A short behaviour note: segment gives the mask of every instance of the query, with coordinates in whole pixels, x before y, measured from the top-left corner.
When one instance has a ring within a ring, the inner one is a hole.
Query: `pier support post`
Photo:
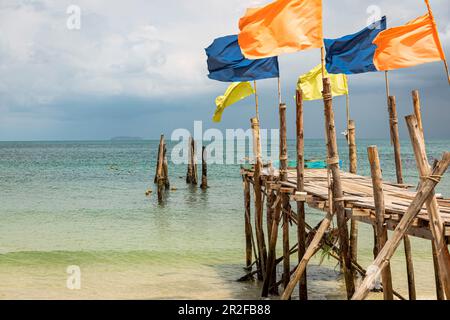
[[[247,269],[250,269],[252,264],[252,237],[251,214],[251,201],[250,184],[247,177],[243,175],[244,194],[245,216],[245,228],[246,250],[246,265]]]
[[[388,238],[388,231],[385,225],[385,207],[382,182],[382,176],[378,151],[376,146],[372,146],[368,148],[368,155],[371,171],[376,217],[376,233],[378,254],[380,252],[386,243]],[[382,279],[384,300],[393,300],[392,276],[391,273],[390,264],[387,264],[382,273]]]
[[[356,126],[354,120],[350,120],[348,127],[349,152],[350,165],[349,170],[351,174],[357,174],[357,156],[356,133]],[[350,238],[350,253],[352,261],[357,262],[358,250],[358,223],[355,219],[351,219]]]
[[[272,225],[269,244],[269,248],[267,260],[267,266],[265,275],[263,283],[262,293],[262,297],[268,297],[271,285],[276,283],[276,278],[272,277],[276,275],[275,269],[276,265],[276,247],[278,235],[278,231],[281,214],[281,195],[279,191],[274,205],[275,206]]]
[[[437,259],[440,273],[441,281],[446,298],[450,300],[450,254],[445,240],[444,231],[444,224],[441,217],[437,200],[433,191],[430,197],[426,202],[426,206],[430,220],[430,228],[432,232],[437,255]],[[416,116],[411,115],[406,117],[406,121],[407,123],[419,173],[421,178],[421,184],[423,184],[430,179],[441,179],[438,177],[430,176],[431,170],[427,157],[425,143],[423,135],[420,131]]]
[[[336,213],[339,232],[339,243],[346,286],[348,300],[352,297],[355,289],[352,269],[351,258],[349,248],[349,238],[344,206],[343,201],[343,194],[341,182],[339,163],[339,157],[337,143],[335,124],[333,108],[333,100],[331,90],[330,78],[323,78],[323,95],[325,111],[325,121],[327,138],[328,160],[329,169],[331,170],[333,181],[332,185],[333,201],[333,206]]]
[[[304,192],[304,173],[305,169],[304,146],[304,122],[303,99],[303,94],[301,90],[297,90],[296,97],[296,121],[297,155],[297,192]],[[297,201],[297,219],[298,255],[298,263],[300,263],[306,251],[306,224],[305,201]],[[306,268],[299,282],[299,296],[300,300],[308,300],[307,285],[307,271]]]
[[[397,226],[392,236],[385,245],[372,265],[368,268],[366,277],[353,296],[352,300],[363,300],[367,295],[373,284],[387,265],[398,247],[402,239],[416,216],[418,215],[424,204],[432,195],[436,186],[440,182],[440,178],[434,179],[426,179],[420,187],[414,199]],[[450,152],[444,153],[442,160],[437,165],[430,177],[442,177],[446,171],[450,163]]]
[[[397,184],[404,184],[401,155],[401,150],[398,126],[398,117],[396,105],[396,100],[395,96],[389,96],[388,105],[389,114],[390,122],[390,131],[391,141],[394,148],[394,154],[396,169]],[[416,296],[415,290],[414,273],[413,261],[412,257],[410,240],[408,235],[405,235],[404,242],[404,247],[406,262],[408,282],[408,286],[409,296],[410,300],[415,300]],[[420,101],[414,98],[416,111],[416,104]]]
[[[290,280],[290,255],[289,232],[289,222],[290,224],[289,214],[291,210],[290,203],[290,198],[288,194],[284,192],[281,192],[282,203],[283,227],[283,286],[286,287]],[[286,106],[285,104],[280,104],[279,110],[280,122],[280,180],[284,182],[288,180],[288,164],[287,141]]]
[[[258,251],[260,269],[263,276],[266,272],[267,256],[267,252],[264,233],[263,226],[263,205],[262,201],[261,178],[261,166],[257,164],[255,166],[254,178],[254,187],[255,213],[255,225],[256,239]]]
[[[396,169],[397,183],[402,184],[404,183],[403,179],[402,168],[401,151],[399,134],[398,125],[398,118],[396,106],[396,100],[395,96],[390,96],[388,105],[390,121],[390,129],[391,141],[393,145],[394,149],[394,153],[395,163]]]

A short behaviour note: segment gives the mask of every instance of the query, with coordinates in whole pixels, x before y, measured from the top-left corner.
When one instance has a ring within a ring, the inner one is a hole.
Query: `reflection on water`
[[[213,165],[208,167],[210,189],[204,191],[185,184],[186,167],[170,165],[169,170],[171,186],[177,190],[167,192],[166,201],[159,205],[154,192],[150,198],[143,193],[149,188],[154,190],[153,177],[158,142],[153,141],[121,142],[17,143],[0,143],[0,298],[87,299],[111,298],[136,299],[253,299],[259,296],[259,284],[254,282],[240,283],[234,281],[243,275],[244,249],[242,180],[239,175],[239,166]],[[327,260],[320,267],[315,259],[308,270],[310,298],[315,299],[345,299],[343,282],[333,260]],[[424,298],[434,298],[434,281],[430,242],[413,238],[413,253],[415,265],[418,296]],[[393,181],[395,173],[389,143],[381,141],[359,141],[360,173],[368,174],[365,152],[367,145],[377,144],[380,150],[384,177]],[[403,253],[400,247],[392,262],[394,288],[406,296],[406,277]],[[372,229],[361,225],[359,260],[364,267],[371,263],[373,240]],[[77,264],[81,269],[82,288],[79,292],[66,289],[66,267]],[[322,140],[306,142],[307,158],[323,157],[325,151]],[[430,155],[437,158],[449,145],[448,141],[433,141],[428,147]],[[405,166],[405,177],[409,183],[416,184],[417,176],[414,166]],[[322,217],[321,213],[309,209],[308,222],[314,226]],[[415,158],[405,142],[403,153],[406,162]],[[449,181],[445,178],[438,191],[448,196]],[[290,141],[289,150],[295,152],[295,141]],[[342,159],[346,162],[346,152],[342,152]],[[380,295],[371,295],[376,300]],[[341,148],[347,148],[342,141]]]

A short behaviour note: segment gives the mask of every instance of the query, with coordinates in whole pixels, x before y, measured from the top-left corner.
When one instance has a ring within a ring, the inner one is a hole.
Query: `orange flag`
[[[430,12],[425,15],[415,19],[402,26],[389,29],[380,33],[375,39],[373,43],[378,46],[374,56],[374,63],[378,70],[383,71],[411,67],[417,65],[436,61],[445,60],[445,55],[441,45],[435,22],[430,9]]]
[[[241,18],[239,24],[240,31],[239,38],[239,44],[245,57],[249,59],[256,59],[272,57],[285,53],[290,53],[313,48],[319,48],[323,46],[322,15],[322,0],[277,0],[263,7],[248,9],[244,17]]]

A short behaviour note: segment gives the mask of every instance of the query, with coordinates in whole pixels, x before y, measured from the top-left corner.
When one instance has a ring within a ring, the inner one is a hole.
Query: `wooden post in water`
[[[289,195],[285,192],[281,192],[282,201],[283,219],[283,284],[286,288],[290,280],[290,256],[289,233],[289,212],[291,212]],[[280,122],[280,181],[287,181],[288,177],[288,164],[287,141],[286,107],[286,104],[280,104],[279,110]]]
[[[187,184],[191,184],[192,182],[193,172],[192,153],[192,137],[189,137],[188,148],[188,162],[186,178],[186,182]]]
[[[203,146],[202,149],[202,178],[201,187],[204,191],[205,190],[208,188],[207,173],[207,165],[206,150],[206,146]]]
[[[159,165],[160,153],[162,152],[162,148],[161,148],[164,143],[164,135],[161,135],[160,140],[158,151],[157,158],[157,162],[156,166],[154,179],[154,183],[157,184],[158,180],[158,171]]]
[[[356,133],[356,126],[354,120],[349,120],[348,129],[349,153],[350,164],[349,171],[353,174],[357,174],[357,156]],[[358,250],[358,222],[354,219],[351,220],[350,239],[350,252],[352,262],[357,262]]]
[[[198,183],[197,164],[196,149],[196,145],[195,140],[191,137],[190,136],[189,143],[189,152],[188,167],[186,181],[188,184],[197,185]]]
[[[167,149],[167,147],[165,143],[163,148],[164,152],[163,159],[163,169],[164,181],[164,185],[166,190],[170,189],[170,183],[168,169]]]
[[[378,151],[376,146],[372,146],[368,148],[368,155],[371,171],[376,217],[376,224],[377,246],[378,252],[380,252],[388,240],[388,231],[385,225],[385,207],[383,189],[382,180],[382,176]],[[382,273],[382,279],[384,300],[393,300],[392,276],[390,266],[388,263]]]
[[[415,218],[421,210],[424,204],[432,195],[436,186],[439,182],[440,178],[434,179],[426,179],[420,187],[414,199],[397,226],[392,236],[385,245],[372,265],[368,268],[366,277],[353,296],[352,300],[363,300],[367,295],[376,279],[380,276],[382,271],[386,267]],[[450,163],[450,152],[445,152],[442,159],[438,164],[433,172],[429,177],[441,177],[446,171]]]
[[[253,134],[253,143],[255,160],[254,183],[255,205],[255,222],[256,238],[258,250],[259,261],[262,275],[264,275],[266,271],[267,255],[267,251],[264,232],[263,221],[263,202],[262,198],[261,177],[262,164],[261,160],[260,151],[260,133],[259,122],[257,118],[251,118],[251,126]]]
[[[246,265],[247,269],[250,269],[252,264],[252,237],[251,214],[251,201],[250,184],[247,177],[243,175],[244,193],[245,216],[245,227],[246,249]]]
[[[267,201],[266,204],[266,219],[267,225],[268,243],[270,243],[272,234],[272,227],[273,227],[275,211],[273,207],[277,198],[276,194],[271,188],[271,184],[274,183],[274,176],[268,176],[266,182]],[[272,274],[270,276],[271,281],[272,281],[269,285],[269,293],[273,295],[279,295],[278,286],[273,286],[276,281],[276,268],[273,268]],[[275,254],[276,257],[276,251]]]
[[[303,99],[303,95],[301,90],[297,90],[296,97],[296,127],[297,149],[297,192],[304,192],[304,173],[305,169],[304,148],[304,122]],[[306,228],[305,201],[297,201],[297,219],[298,255],[298,262],[300,263],[306,251]],[[299,296],[300,300],[308,300],[307,285],[307,271],[306,268],[299,282]]]
[[[443,290],[443,286],[441,282],[441,277],[439,268],[438,263],[436,248],[435,244],[432,241],[432,250],[434,269],[435,273],[436,293],[438,300],[445,300],[445,295]],[[420,97],[418,89],[411,92],[412,93],[414,112],[417,122],[418,127],[424,141],[425,141],[424,134],[422,119],[421,108]],[[415,296],[415,291],[414,294]]]
[[[436,294],[437,300],[445,300],[445,295],[444,293],[442,280],[441,274],[439,268],[439,262],[437,256],[437,252],[436,247],[433,241],[432,242],[432,253],[434,269],[435,279]]]
[[[276,283],[276,278],[273,277],[274,274],[276,276],[275,270],[276,262],[276,247],[278,235],[278,230],[281,214],[281,196],[279,192],[275,201],[275,208],[273,217],[272,228],[270,236],[269,247],[267,261],[266,272],[264,278],[262,292],[262,297],[268,297],[271,285]]]
[[[389,96],[388,105],[390,121],[390,134],[392,143],[394,147],[394,154],[396,169],[397,184],[403,184],[404,182],[402,171],[401,149],[400,144],[399,132],[398,127],[398,117],[396,105],[396,101],[395,96]],[[410,240],[408,235],[405,235],[404,242],[404,247],[407,269],[408,287],[410,301],[416,299],[415,287],[414,270],[411,249],[411,245]]]
[[[355,289],[352,269],[351,258],[349,248],[349,238],[343,201],[343,194],[341,182],[339,163],[339,158],[333,108],[333,103],[330,80],[329,78],[323,78],[323,92],[325,112],[325,120],[327,139],[328,158],[327,162],[332,174],[333,180],[332,186],[333,200],[333,205],[337,218],[339,233],[339,240],[341,256],[342,256],[344,274],[348,300],[352,297]]]
[[[440,273],[441,281],[446,298],[450,300],[450,254],[445,240],[444,231],[444,224],[441,217],[437,200],[433,192],[430,198],[425,202],[430,220],[430,228],[432,232],[437,255],[437,259]],[[425,142],[423,136],[419,128],[416,116],[411,115],[406,117],[409,132],[416,159],[416,161],[422,184],[431,179],[440,179],[441,177],[430,176],[431,171],[426,152]]]
[[[160,143],[159,148],[157,166],[157,174],[156,178],[157,182],[157,190],[158,200],[160,203],[163,199],[163,194],[165,186],[164,171],[164,153],[165,146],[164,135],[161,135]]]

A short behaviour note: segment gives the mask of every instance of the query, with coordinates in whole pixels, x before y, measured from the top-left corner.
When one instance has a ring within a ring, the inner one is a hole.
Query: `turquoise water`
[[[186,166],[169,165],[171,184],[176,190],[169,192],[163,205],[158,204],[155,194],[146,198],[145,191],[150,188],[154,190],[153,180],[158,141],[118,141],[114,142],[0,142],[0,298],[28,299],[78,298],[99,299],[103,298],[140,299],[253,299],[258,297],[259,284],[235,282],[243,274],[244,248],[242,183],[238,165],[209,165],[209,189],[205,191],[185,185]],[[320,267],[315,259],[309,272],[311,297],[315,299],[339,299],[344,297],[343,283],[334,261],[326,261]],[[419,297],[434,298],[434,285],[429,241],[414,239],[413,246]],[[378,144],[385,180],[396,180],[391,147],[387,141],[359,140],[358,145],[360,174],[368,174],[366,146]],[[413,154],[408,142],[404,141],[402,150],[406,181],[415,185],[418,181]],[[361,226],[360,262],[366,266],[371,263],[372,233],[368,226]],[[406,294],[404,264],[401,249],[393,260],[394,288]],[[77,264],[81,270],[81,290],[68,290],[66,267]],[[306,158],[324,158],[325,152],[323,140],[308,140],[306,144]],[[430,158],[439,158],[442,152],[449,149],[450,141],[429,141],[427,145]],[[308,210],[308,222],[314,225],[323,217],[320,212]],[[447,177],[437,190],[448,197],[450,182]],[[348,167],[346,141],[340,141],[341,158]],[[289,141],[290,157],[294,157],[295,141]]]

